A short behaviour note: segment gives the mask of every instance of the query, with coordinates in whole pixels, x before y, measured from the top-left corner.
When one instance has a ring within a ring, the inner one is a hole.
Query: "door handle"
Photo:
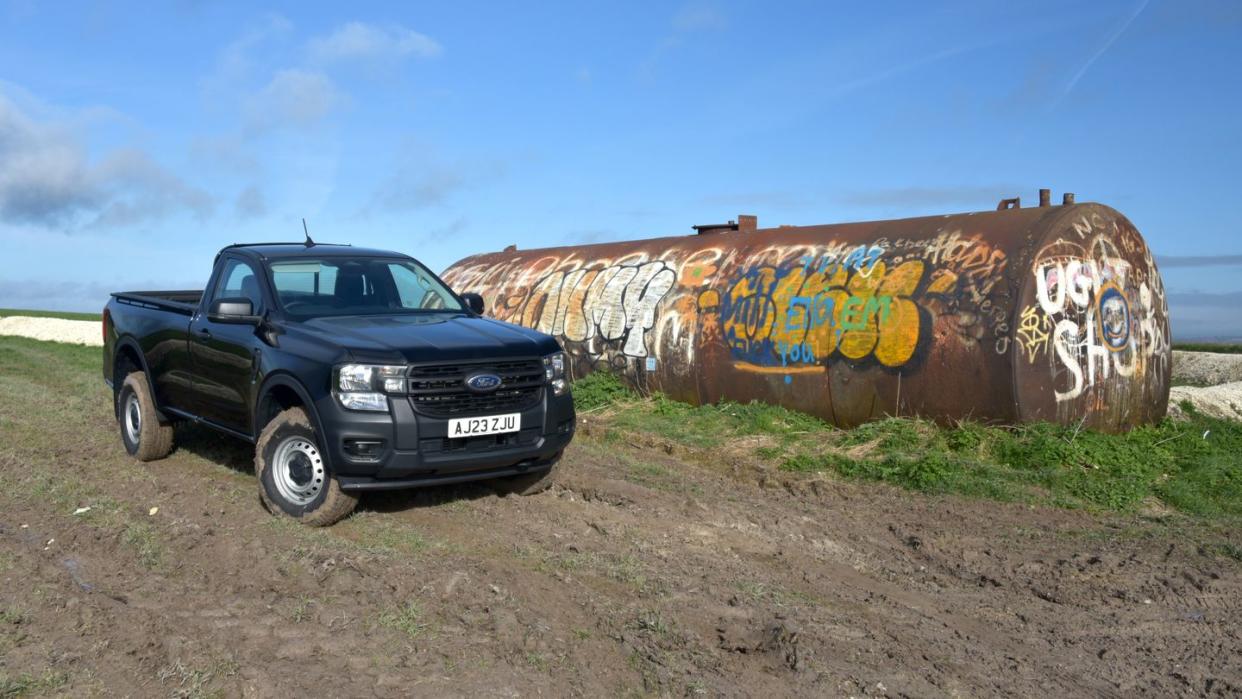
[[[206,328],[199,328],[194,331],[199,339],[205,341],[211,339],[212,335],[210,331]]]

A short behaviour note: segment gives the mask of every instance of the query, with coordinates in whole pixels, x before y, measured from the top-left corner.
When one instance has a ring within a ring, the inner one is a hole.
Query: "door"
[[[251,397],[254,391],[259,356],[264,345],[253,325],[243,324],[213,323],[208,319],[206,311],[214,300],[226,298],[245,298],[250,299],[254,315],[262,315],[266,306],[259,275],[249,263],[237,258],[225,258],[214,288],[190,324],[190,338],[193,373],[194,413],[203,418],[246,434],[251,433]]]

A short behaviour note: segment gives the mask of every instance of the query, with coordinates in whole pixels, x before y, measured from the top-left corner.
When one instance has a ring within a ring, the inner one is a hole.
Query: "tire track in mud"
[[[907,494],[884,487],[828,482],[809,488],[765,487],[653,449],[583,442],[570,451],[555,490],[531,498],[497,497],[483,484],[366,498],[359,514],[330,530],[310,532],[275,522],[258,507],[247,448],[192,429],[177,432],[182,448],[166,461],[141,466],[123,457],[104,400],[74,424],[50,425],[47,447],[0,444],[0,556],[3,606],[25,610],[24,640],[4,649],[2,669],[10,673],[64,669],[64,693],[172,694],[197,684],[232,695],[277,696],[293,692],[403,696],[414,690],[438,694],[612,694],[839,695],[888,692],[914,695],[1183,693],[1228,694],[1242,685],[1228,659],[1239,654],[1240,577],[1237,562],[1204,556],[1174,535],[1088,538],[1072,532],[1147,525],[1139,520]],[[78,518],[69,514],[78,504],[56,488],[72,488],[93,498],[98,510]],[[145,531],[162,553],[146,565],[136,536]],[[607,452],[625,453],[654,467],[637,473]]]

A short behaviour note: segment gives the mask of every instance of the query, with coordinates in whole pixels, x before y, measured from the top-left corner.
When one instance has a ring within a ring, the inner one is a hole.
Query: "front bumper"
[[[346,490],[373,490],[405,488],[518,475],[548,468],[572,440],[576,421],[571,393],[553,397],[551,390],[545,390],[539,402],[521,412],[521,432],[463,439],[448,439],[448,419],[426,415],[415,411],[407,398],[390,397],[390,413],[372,413],[346,410],[330,395],[317,402],[325,447],[342,488]],[[367,447],[360,454],[359,444]]]

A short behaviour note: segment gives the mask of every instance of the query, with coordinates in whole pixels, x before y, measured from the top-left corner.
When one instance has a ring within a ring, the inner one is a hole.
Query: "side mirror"
[[[208,320],[212,322],[231,324],[257,324],[261,320],[259,316],[253,315],[253,307],[249,299],[242,297],[216,299],[211,303],[208,312]]]
[[[480,294],[472,292],[465,292],[460,295],[469,310],[478,315],[483,315],[485,308],[484,299]]]

